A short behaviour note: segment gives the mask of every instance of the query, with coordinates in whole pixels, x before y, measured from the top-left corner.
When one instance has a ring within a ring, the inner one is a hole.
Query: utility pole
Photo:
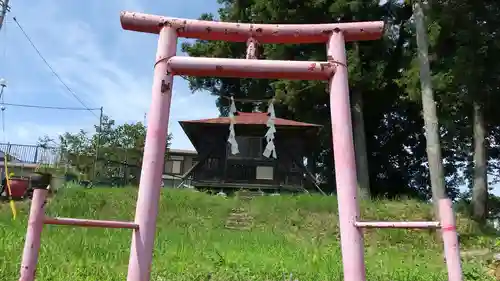
[[[0,92],[1,106],[0,106],[2,121],[2,129],[4,137],[4,141],[6,137],[5,130],[5,117],[4,112],[5,110],[3,92],[4,94],[4,89],[7,85],[5,80],[3,79],[4,78],[0,79],[0,85],[1,89]],[[9,4],[9,0],[0,0],[0,9],[1,7],[0,16],[0,31],[2,29],[6,15],[6,14],[10,9]]]
[[[6,108],[4,104],[4,88],[8,87],[7,86],[6,80],[2,78],[0,78],[0,88],[1,86],[0,93],[0,116],[2,121],[2,125],[3,141],[5,144],[6,140],[5,119],[5,113]]]
[[[0,31],[2,28],[4,23],[5,17],[7,12],[10,11],[9,0],[0,0],[0,5],[1,9],[0,14]]]
[[[100,110],[99,124],[98,128],[96,144],[95,151],[95,157],[93,171],[93,176],[92,181],[95,181],[97,173],[97,165],[99,152],[101,137],[102,126],[103,120],[103,108],[101,105]]]

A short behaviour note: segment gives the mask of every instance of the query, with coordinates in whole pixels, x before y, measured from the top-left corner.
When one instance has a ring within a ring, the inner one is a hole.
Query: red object
[[[252,113],[242,112],[238,112],[235,117],[235,121],[236,125],[261,125],[265,126],[267,124],[269,117],[267,113],[254,112]],[[321,125],[307,123],[290,120],[276,117],[275,120],[275,125],[279,127],[280,126],[305,127],[321,127]],[[230,124],[230,117],[220,117],[216,118],[196,120],[180,121],[180,123],[191,123],[214,124]]]
[[[10,193],[7,185],[5,188],[5,192],[9,195],[14,199],[19,199],[23,198],[27,191],[29,187],[29,180],[24,178],[12,178],[9,180],[10,188]]]

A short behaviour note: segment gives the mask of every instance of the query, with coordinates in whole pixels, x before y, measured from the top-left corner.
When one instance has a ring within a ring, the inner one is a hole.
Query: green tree
[[[465,175],[472,189],[471,196],[473,218],[479,221],[484,221],[487,215],[488,189],[488,174],[498,174],[498,168],[492,163],[498,160],[499,156],[497,146],[499,121],[495,104],[498,103],[498,77],[500,69],[495,62],[499,55],[500,39],[497,34],[499,26],[500,4],[494,1],[487,1],[479,3],[474,1],[433,1],[429,10],[440,31],[436,44],[436,53],[440,58],[440,64],[448,69],[453,79],[450,91],[455,97],[455,101],[450,103],[454,105],[456,109],[454,113],[448,115],[448,119],[454,119],[453,123],[460,126],[453,126],[455,135],[460,134],[461,148],[456,145],[457,150],[468,163]]]
[[[431,183],[433,202],[437,206],[438,200],[446,197],[445,176],[441,149],[439,123],[436,103],[433,91],[429,57],[427,27],[425,23],[425,17],[423,3],[419,0],[413,1],[413,16],[415,20],[415,24],[418,52],[419,69],[420,75],[421,92],[423,111],[423,116],[425,125],[427,149],[427,155],[429,164]]]
[[[60,149],[61,149],[63,155],[65,155],[67,163],[74,167],[78,172],[84,175],[88,175],[93,171],[94,155],[95,151],[92,146],[87,131],[81,130],[77,133],[69,133],[67,132],[59,136]]]
[[[246,1],[220,0],[219,21],[266,23],[328,23],[334,21],[344,22],[356,20],[385,20],[387,24],[386,35],[382,40],[347,45],[349,66],[350,87],[353,98],[353,106],[361,108],[365,127],[370,191],[373,196],[382,196],[393,197],[400,195],[429,198],[430,194],[425,152],[425,138],[423,133],[419,105],[406,98],[407,84],[399,83],[404,73],[400,70],[412,68],[414,51],[412,42],[414,33],[409,26],[412,13],[411,8],[404,5],[379,5],[379,1],[288,1],[282,0],[266,1],[260,0]],[[334,184],[329,100],[325,84],[320,82],[294,81],[277,81],[221,78],[190,78],[190,85],[193,90],[206,90],[217,96],[227,96],[232,94],[238,97],[246,97],[254,99],[275,97],[279,103],[276,108],[280,116],[324,125],[324,129],[319,137],[320,145],[315,153],[317,166],[315,170],[328,182],[330,188]],[[326,60],[324,44],[310,45],[279,45],[269,44],[261,47],[261,59],[310,60]],[[192,56],[244,58],[245,44],[198,40],[193,43],[183,44],[183,50]],[[222,115],[227,111],[227,99],[220,98],[217,103]],[[250,110],[253,105],[237,104],[239,110]],[[216,16],[204,14],[200,19],[215,20]],[[453,187],[458,183],[451,175],[447,179]],[[450,163],[449,174],[454,173],[453,168]],[[359,124],[360,114],[354,118]],[[357,131],[355,138],[362,139]],[[419,85],[408,84],[414,89]]]
[[[102,181],[118,180],[122,183],[131,184],[138,184],[142,162],[147,128],[140,122],[127,124],[116,125],[114,121],[107,116],[103,116],[101,124],[95,126],[95,132],[90,134],[82,130],[75,134],[69,133],[68,132],[60,136],[60,145],[66,156],[69,163],[77,169],[86,179]],[[172,136],[170,133],[166,146],[166,156]]]

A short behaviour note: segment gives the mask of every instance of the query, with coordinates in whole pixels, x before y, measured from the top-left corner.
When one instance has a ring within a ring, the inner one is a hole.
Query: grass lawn
[[[188,190],[164,190],[161,199],[153,267],[152,281],[231,280],[281,280],[292,273],[295,279],[317,281],[342,280],[342,269],[336,201],[334,197],[308,196],[268,196],[245,202],[236,199],[211,196]],[[38,281],[122,281],[126,279],[131,234],[130,230],[76,228],[63,226],[46,226],[43,233],[41,250],[37,273]],[[442,245],[432,232],[425,230],[385,230],[366,230],[365,235],[367,273],[369,281],[438,281],[447,280],[442,254]],[[48,205],[48,214],[52,216],[105,219],[133,220],[137,190],[133,188],[115,189],[100,189],[70,189],[62,191]],[[20,210],[19,220],[12,221],[8,204],[0,204],[0,281],[15,280],[18,274],[26,226],[28,203],[24,202],[16,204]],[[428,220],[432,218],[430,206],[414,201],[377,201],[364,203],[362,207],[363,220]],[[459,219],[462,248],[492,247],[498,238],[486,236],[478,232],[474,224],[465,219]],[[251,231],[237,231],[225,229],[224,224],[231,210],[236,207],[245,208],[254,219],[254,226]],[[493,280],[486,276],[486,267],[479,261],[468,261],[463,264],[466,280]]]

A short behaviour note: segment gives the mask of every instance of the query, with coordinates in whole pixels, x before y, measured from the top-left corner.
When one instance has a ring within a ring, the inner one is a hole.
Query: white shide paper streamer
[[[235,155],[239,153],[238,143],[237,142],[235,136],[235,131],[234,127],[235,121],[235,115],[237,111],[236,109],[235,102],[233,97],[231,97],[231,103],[229,113],[230,122],[229,131],[228,143],[231,145],[231,151],[232,155]]]
[[[276,148],[275,150],[274,140],[274,136],[276,132],[275,123],[275,117],[276,119],[275,113],[274,106],[273,104],[274,100],[272,100],[269,105],[268,110],[269,118],[267,122],[268,131],[266,132],[265,136],[267,143],[266,147],[263,153],[263,154],[267,159],[271,156],[276,159],[277,159]]]

